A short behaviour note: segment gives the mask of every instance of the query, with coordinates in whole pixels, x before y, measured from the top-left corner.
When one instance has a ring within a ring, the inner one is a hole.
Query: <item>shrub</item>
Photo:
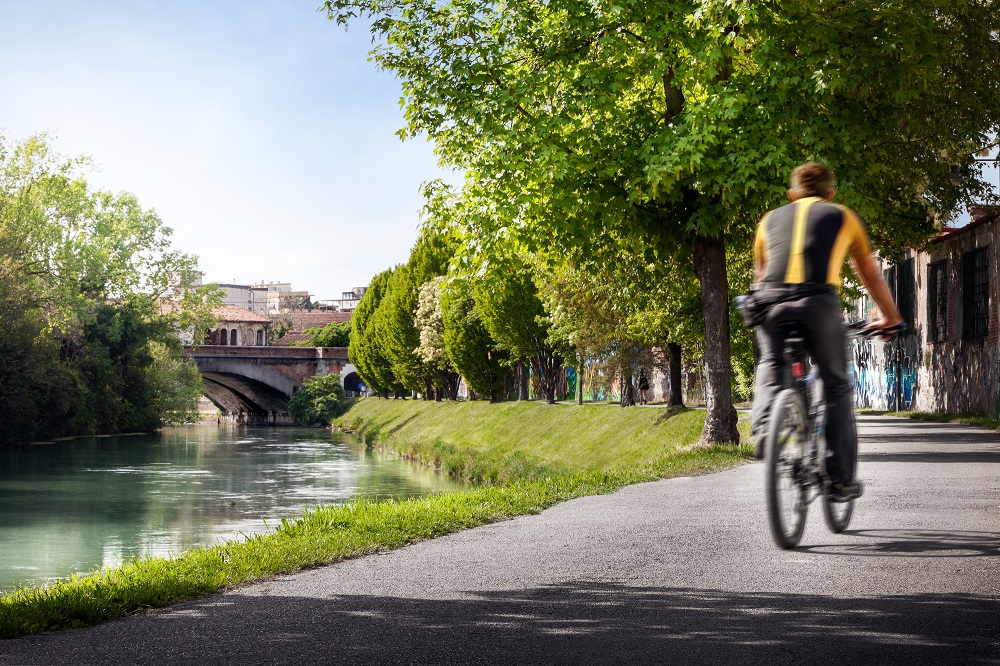
[[[316,376],[306,380],[299,391],[289,400],[289,413],[291,417],[297,424],[310,426],[319,425],[325,426],[334,418],[344,413],[347,406],[347,399],[338,374],[330,374],[321,376]]]

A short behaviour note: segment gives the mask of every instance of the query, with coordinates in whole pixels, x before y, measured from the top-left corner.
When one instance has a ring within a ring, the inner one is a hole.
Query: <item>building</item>
[[[258,314],[269,315],[278,315],[299,310],[308,310],[312,308],[312,300],[308,291],[293,291],[290,283],[276,282],[260,282],[253,284],[218,283],[215,285],[224,291],[223,304],[237,306]]]
[[[205,344],[214,345],[239,346],[268,346],[271,323],[270,318],[236,305],[224,305],[212,311],[218,321],[215,327],[209,331],[208,339]]]
[[[215,285],[224,291],[223,304],[237,306],[258,314],[267,314],[267,288],[257,285],[250,285],[219,283]]]
[[[342,292],[342,299],[337,299],[322,301],[321,305],[344,312],[350,312],[355,309],[367,290],[367,287],[355,287],[350,291]]]
[[[860,341],[855,345],[856,403],[862,407],[954,413],[967,412],[985,415],[1000,415],[1000,308],[997,277],[1000,273],[1000,208],[980,208],[973,211],[972,220],[966,227],[947,230],[918,251],[909,251],[898,267],[887,267],[884,273],[904,318],[913,324],[911,331],[892,342]],[[863,299],[857,314],[870,317],[872,306],[868,299]]]

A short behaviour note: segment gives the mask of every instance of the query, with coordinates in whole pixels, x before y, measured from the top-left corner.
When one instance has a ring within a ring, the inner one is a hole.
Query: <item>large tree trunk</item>
[[[706,334],[704,349],[705,384],[704,391],[707,412],[702,441],[706,443],[738,443],[737,414],[733,404],[731,387],[730,326],[725,246],[722,235],[712,238],[696,236],[694,252],[695,270],[700,283],[703,314]]]
[[[635,396],[634,387],[632,381],[632,371],[631,366],[622,368],[621,374],[621,390],[620,407],[627,407],[635,405]]]
[[[680,345],[676,343],[668,343],[670,382],[670,393],[668,405],[672,407],[683,407],[683,396],[682,355],[682,350]]]
[[[516,365],[517,371],[517,379],[518,401],[525,401],[529,400],[529,375],[526,364],[522,361],[518,361]]]
[[[583,382],[583,363],[581,362],[580,366],[577,373],[577,400],[579,406],[583,404],[584,389]]]
[[[559,371],[562,366],[562,360],[558,355],[550,354],[539,358],[533,363],[533,365],[539,386],[548,404],[555,404],[555,399],[556,391],[559,381]]]

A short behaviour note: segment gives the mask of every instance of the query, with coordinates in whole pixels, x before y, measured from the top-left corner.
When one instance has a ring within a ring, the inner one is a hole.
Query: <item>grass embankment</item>
[[[951,414],[947,413],[916,412],[904,411],[899,412],[876,410],[861,410],[864,414],[875,415],[882,415],[944,423],[953,423],[983,427],[1000,432],[1000,418],[966,413]]]
[[[366,443],[439,468],[453,476],[478,483],[500,483],[586,472],[649,473],[654,479],[665,473],[673,476],[672,467],[684,468],[681,473],[693,473],[733,463],[734,448],[693,448],[703,429],[704,411],[684,410],[669,414],[663,409],[639,407],[624,410],[611,405],[549,405],[534,402],[490,404],[483,401],[455,403],[372,399],[359,402],[333,424],[360,433]]]
[[[46,588],[26,588],[0,597],[0,637],[7,638],[42,631],[84,626],[136,611],[161,606],[271,576],[388,549],[518,515],[534,513],[571,498],[614,491],[625,485],[666,477],[702,473],[735,464],[751,455],[750,446],[693,447],[701,432],[704,412],[683,411],[668,418],[662,410],[646,408],[622,410],[606,406],[458,403],[370,400],[359,401],[339,422],[365,432],[369,442],[446,469],[457,476],[486,483],[483,487],[403,501],[357,501],[343,506],[315,508],[296,520],[284,520],[275,532],[214,547],[195,549],[174,558],[135,559],[115,569],[62,581]]]

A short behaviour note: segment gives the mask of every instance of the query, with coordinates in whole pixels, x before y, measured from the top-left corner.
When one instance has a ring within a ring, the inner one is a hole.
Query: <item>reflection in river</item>
[[[135,556],[176,554],[199,545],[212,545],[246,534],[263,532],[279,523],[281,518],[298,516],[306,506],[341,503],[360,496],[375,498],[412,497],[461,486],[446,477],[410,463],[367,451],[350,436],[323,430],[283,428],[217,427],[213,425],[171,428],[154,435],[83,439],[0,450],[0,591],[21,585],[42,583],[77,572],[88,572]]]

